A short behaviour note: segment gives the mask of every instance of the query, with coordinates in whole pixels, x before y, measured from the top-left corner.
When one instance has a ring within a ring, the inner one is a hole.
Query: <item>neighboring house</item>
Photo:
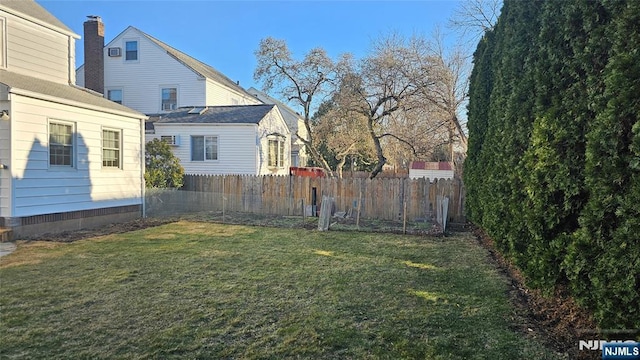
[[[432,181],[435,179],[452,179],[454,176],[454,165],[450,162],[435,162],[413,161],[410,166],[409,173],[409,178],[411,179],[426,178]]]
[[[257,104],[262,103],[237,84],[215,69],[172,47],[132,26],[127,28],[104,47],[104,26],[99,17],[93,17],[84,27],[85,55],[85,64],[79,67],[76,72],[77,84],[101,93],[107,98],[147,114],[153,114],[172,111],[181,107],[194,106],[240,105]]]
[[[307,163],[308,157],[305,146],[301,138],[307,140],[308,140],[308,134],[302,117],[288,106],[261,91],[251,87],[247,91],[266,104],[274,104],[278,106],[288,126],[291,133],[291,164],[295,167],[305,167]]]
[[[259,105],[192,107],[183,108],[149,118],[147,132],[147,142],[156,137],[168,142],[173,146],[173,152],[179,159],[187,174],[210,174],[289,175],[291,134],[277,106],[269,103]]]
[[[72,85],[75,81],[75,40],[80,37],[33,0],[12,1],[0,0],[0,227],[12,229],[17,237],[98,225],[136,218],[142,216],[144,196],[144,153],[143,148],[145,115],[106,99],[90,91]]]

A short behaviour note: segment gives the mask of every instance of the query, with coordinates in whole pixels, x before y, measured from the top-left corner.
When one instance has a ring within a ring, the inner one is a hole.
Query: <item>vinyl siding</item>
[[[409,169],[409,178],[413,179],[420,178],[426,178],[431,180],[438,179],[444,178],[445,179],[452,179],[454,175],[454,170],[431,170],[413,169]]]
[[[84,66],[80,66],[75,72],[76,80],[76,85],[82,87],[84,87],[85,82],[84,79]]]
[[[161,113],[161,87],[177,87],[178,107],[196,105],[203,105],[205,101],[205,80],[176,60],[133,28],[129,28],[110,43],[104,48],[105,70],[105,88],[123,88],[123,105],[147,114]],[[138,62],[125,62],[125,41],[138,40]],[[122,57],[108,57],[108,47],[120,47],[122,51]]]
[[[24,97],[12,94],[13,153],[11,172],[14,179],[12,216],[16,217],[109,207],[141,204],[141,169],[140,120]],[[75,167],[64,168],[49,166],[48,141],[48,121],[57,121],[74,123],[76,134],[74,145]],[[108,128],[122,129],[122,169],[114,169],[102,168],[102,134],[103,124],[108,124]]]
[[[210,106],[227,105],[242,105],[261,104],[262,102],[258,99],[247,94],[242,94],[238,92],[209,79],[206,80],[206,105]]]
[[[69,46],[76,41],[70,37],[6,13],[0,11],[0,16],[6,17],[7,41],[7,70],[47,80],[67,84],[70,79],[69,69],[75,65],[70,63],[69,53]]]
[[[236,174],[257,175],[256,161],[257,157],[257,125],[233,125],[210,124],[205,125],[169,124],[155,124],[155,133],[152,137],[159,138],[164,135],[177,135],[180,139],[180,145],[172,148],[174,153],[180,160],[186,174]],[[217,136],[218,146],[218,160],[208,161],[191,161],[191,136]]]
[[[263,118],[258,127],[258,132],[260,140],[259,156],[258,161],[260,175],[288,175],[291,164],[291,139],[289,130],[279,111],[278,111],[276,107]],[[284,143],[285,145],[285,149],[284,166],[279,168],[270,168],[268,165],[268,136],[273,133],[277,133],[285,135]]]

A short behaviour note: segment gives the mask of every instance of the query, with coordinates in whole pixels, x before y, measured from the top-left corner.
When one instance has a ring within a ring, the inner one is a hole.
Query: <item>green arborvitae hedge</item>
[[[580,304],[591,309],[603,328],[640,329],[640,112],[640,1],[545,1],[529,2],[505,0],[502,12],[494,29],[483,36],[476,50],[469,92],[469,151],[465,169],[468,216],[494,238],[499,249],[523,270],[531,285],[547,290],[566,284]]]

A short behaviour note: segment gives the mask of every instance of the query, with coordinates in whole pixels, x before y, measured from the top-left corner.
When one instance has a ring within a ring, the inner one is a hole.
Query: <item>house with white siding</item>
[[[414,161],[410,163],[409,174],[409,179],[415,179],[424,178],[429,179],[432,181],[438,179],[450,179],[454,178],[455,168],[453,162],[432,162],[418,161]]]
[[[302,167],[306,166],[308,159],[308,155],[304,143],[302,139],[308,140],[308,133],[303,119],[301,115],[283,103],[262,91],[251,87],[247,91],[266,104],[274,104],[278,106],[291,133],[291,165],[295,167]]]
[[[172,146],[174,154],[179,158],[186,174],[205,174],[218,175],[229,174],[252,175],[289,175],[290,159],[291,134],[278,107],[270,104],[236,105],[181,108],[152,117],[147,130],[147,141],[156,138],[166,141]]]
[[[144,199],[144,114],[103,98],[100,94],[75,86],[75,40],[80,37],[33,0],[16,1],[0,0],[0,228],[12,230],[17,238],[40,233],[91,227],[137,218],[142,215]]]
[[[132,26],[125,29],[105,46],[101,19],[95,18],[98,27],[85,28],[85,64],[79,67],[76,72],[77,84],[104,94],[105,97],[146,114],[153,114],[173,111],[181,107],[196,106],[239,105],[261,104],[262,102],[246,91],[236,83],[209,65],[205,64]],[[95,62],[103,64],[104,83],[91,87],[90,80],[99,76],[100,64],[94,67]],[[87,57],[87,46],[91,49],[95,43],[102,41],[97,47],[102,50],[99,57]]]

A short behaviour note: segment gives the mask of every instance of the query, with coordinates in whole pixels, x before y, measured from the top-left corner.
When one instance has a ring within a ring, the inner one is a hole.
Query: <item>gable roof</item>
[[[67,100],[67,104],[75,106],[91,108],[98,108],[102,111],[141,119],[147,116],[132,109],[104,98],[99,94],[95,93],[90,90],[72,85],[61,84],[11,72],[4,70],[0,70],[0,83],[5,85],[11,88],[11,92],[20,93],[30,92],[42,95],[42,99],[58,99]]]
[[[170,56],[199,75],[206,78],[211,79],[228,87],[246,96],[254,98],[254,96],[249,93],[237,83],[233,81],[217,70],[210,66],[180,51],[148,34],[133,26],[129,26],[112,40],[111,42],[105,45],[105,47],[109,47],[112,42],[128,30],[133,29],[162,49]]]
[[[261,91],[252,87],[247,90],[250,94],[256,97],[261,101],[266,104],[273,104],[277,105],[281,112],[286,123],[291,131],[291,132],[295,133],[298,128],[298,119],[303,119],[300,115],[292,109],[283,103],[276,99]]]
[[[149,119],[156,124],[257,124],[277,105],[269,104],[259,104],[257,105],[243,105],[223,106],[197,107],[188,107],[182,108],[163,114],[153,116]],[[199,112],[194,112],[193,109],[203,109]]]
[[[80,38],[80,36],[76,34],[62,22],[33,0],[0,0],[0,6],[12,10],[11,13],[16,12],[22,15],[26,15],[26,19],[33,21],[35,20],[41,24],[49,27],[55,30],[72,36],[76,38]]]

